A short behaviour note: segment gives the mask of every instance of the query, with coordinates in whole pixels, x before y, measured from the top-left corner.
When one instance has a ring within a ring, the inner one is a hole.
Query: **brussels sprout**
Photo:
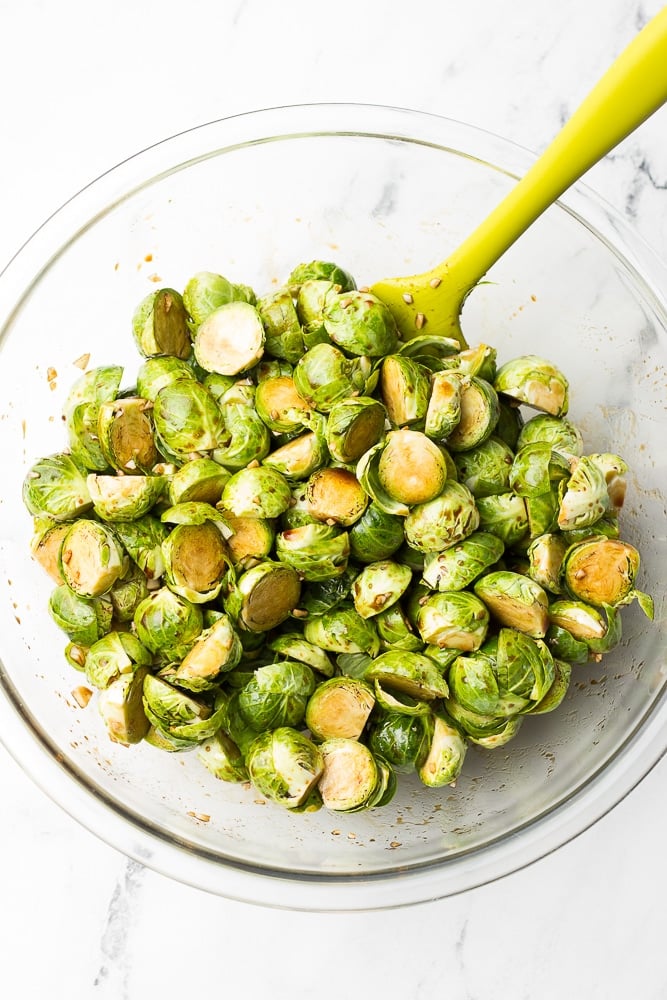
[[[345,468],[329,466],[318,470],[311,475],[306,484],[305,498],[306,508],[314,518],[344,526],[350,526],[361,517],[368,503],[368,497],[364,489],[354,474]]]
[[[132,319],[132,327],[136,345],[140,353],[146,358],[161,355],[169,355],[184,360],[190,356],[192,348],[188,323],[188,314],[181,295],[173,289],[162,288],[148,294],[137,306]]]
[[[396,772],[407,773],[414,771],[417,759],[423,756],[423,749],[427,743],[427,736],[423,716],[409,716],[395,712],[384,712],[371,727],[368,743],[369,748],[373,754],[387,761]]]
[[[264,353],[265,335],[261,318],[255,306],[245,301],[232,301],[217,307],[204,319],[197,329],[193,343],[195,360],[205,371],[225,375],[235,375],[247,370],[257,363]]]
[[[529,444],[540,442],[547,443],[555,451],[567,458],[581,456],[583,452],[583,440],[580,430],[570,421],[565,417],[558,417],[540,413],[528,420],[521,429],[517,442],[517,450]]]
[[[212,625],[202,631],[194,644],[171,675],[172,682],[178,686],[194,692],[210,689],[240,662],[243,651],[239,637],[235,631],[228,616],[222,613]]]
[[[523,718],[520,714],[502,719],[498,724],[495,731],[489,734],[476,736],[471,734],[468,736],[469,742],[486,749],[495,749],[506,744],[517,735],[522,723]]]
[[[485,639],[489,624],[489,613],[483,601],[468,591],[453,591],[432,594],[424,600],[420,600],[416,618],[416,626],[424,642],[428,644],[465,651],[477,650]]]
[[[238,689],[234,689],[227,703],[224,722],[224,731],[238,747],[241,754],[245,758],[251,745],[257,737],[257,733],[245,720],[239,710],[238,702],[240,690],[245,684],[241,684]],[[236,671],[229,673],[227,684],[231,689],[235,686],[229,683]]]
[[[164,733],[194,742],[199,742],[212,736],[219,730],[225,712],[227,700],[226,696],[219,697],[214,710],[207,704],[192,697],[161,677],[149,674],[145,677],[143,687],[143,708],[150,723]]]
[[[460,394],[460,419],[453,431],[449,434],[446,440],[447,447],[452,451],[466,451],[481,444],[493,433],[499,417],[499,402],[497,394],[492,385],[478,376],[467,376],[461,381]]]
[[[547,595],[541,586],[531,579],[521,574],[502,570],[487,574],[474,584],[474,592],[482,600],[496,620],[502,625],[513,627],[534,638],[543,638],[547,631],[549,620]]]
[[[202,612],[198,605],[192,603],[165,587],[154,591],[137,607],[134,617],[134,624],[137,636],[144,646],[160,657],[163,662],[173,662],[184,657],[202,632],[203,624]]]
[[[68,522],[55,522],[49,519],[34,519],[34,532],[30,542],[30,548],[32,556],[42,567],[55,583],[61,584],[63,580],[59,564],[59,553],[62,542],[70,526]]]
[[[119,522],[114,524],[114,530],[129,555],[149,580],[157,579],[164,574],[164,561],[162,551],[162,544],[168,534],[168,529],[155,517],[148,515],[134,521],[128,522]]]
[[[417,652],[391,650],[377,656],[365,671],[364,678],[372,682],[378,681],[383,688],[402,693],[424,701],[447,697],[448,693],[447,683],[435,664],[431,659]]]
[[[236,471],[224,486],[220,506],[237,518],[253,516],[268,519],[279,517],[291,505],[292,497],[290,485],[281,473],[269,467],[252,467]]]
[[[276,537],[276,556],[282,562],[290,566],[306,581],[318,581],[342,574],[346,570],[349,553],[349,541],[347,533],[334,526],[323,524],[307,524],[279,533]]]
[[[380,442],[372,447],[361,457],[356,467],[356,476],[364,490],[375,506],[384,514],[394,517],[404,517],[409,511],[409,507],[403,502],[393,497],[386,489],[380,479],[379,470],[385,447],[385,442]]]
[[[255,410],[254,403],[255,387],[249,384],[237,383],[220,398],[219,404],[225,428],[213,453],[213,457],[218,463],[231,470],[238,470],[255,461],[259,462],[267,456],[272,445],[269,430]]]
[[[188,379],[195,380],[196,376],[190,364],[180,358],[169,356],[154,356],[146,359],[138,370],[136,380],[137,395],[142,398],[154,402],[158,392],[165,386],[177,380]]]
[[[554,659],[554,666],[555,674],[553,682],[540,701],[530,709],[530,715],[536,715],[545,714],[554,711],[563,701],[568,691],[571,678],[571,666],[568,662]]]
[[[22,494],[24,505],[33,516],[51,518],[56,521],[69,521],[89,511],[92,506],[85,475],[68,454],[57,454],[38,460],[27,473],[23,481]]]
[[[598,453],[587,456],[589,460],[596,465],[604,475],[607,487],[610,511],[611,515],[617,514],[622,507],[625,499],[626,485],[625,476],[628,471],[627,463],[618,455],[610,453]]]
[[[495,672],[495,663],[492,657],[480,651],[458,656],[449,669],[448,680],[451,694],[449,696],[465,709],[478,714],[491,716],[496,714],[500,698],[499,688]]]
[[[262,518],[252,517],[237,517],[222,510],[221,513],[226,527],[225,536],[228,555],[231,561],[237,568],[244,569],[250,568],[256,562],[265,558],[270,554],[274,544],[275,532],[271,521]]]
[[[456,453],[452,458],[458,474],[459,481],[466,485],[475,498],[504,493],[510,489],[510,474],[514,457],[508,445],[497,437],[491,436],[483,443],[469,450]]]
[[[555,594],[561,593],[560,575],[561,565],[569,544],[567,540],[560,533],[544,533],[534,538],[528,547],[527,554],[529,562],[528,572],[530,577],[547,590]]]
[[[467,749],[467,744],[459,729],[441,713],[433,713],[425,719],[425,739],[416,762],[417,776],[426,787],[435,788],[453,784],[461,773]]]
[[[602,653],[613,647],[620,638],[620,616],[614,608],[606,608],[606,615],[599,609],[580,600],[561,599],[553,602],[549,607],[549,616],[551,625],[564,630],[575,640],[586,645],[587,652]]]
[[[500,439],[514,451],[518,448],[521,431],[524,425],[524,420],[520,409],[518,405],[513,405],[504,399],[499,397],[499,416],[498,421],[494,430],[494,436]]]
[[[161,521],[175,525],[162,544],[165,572],[165,584],[173,591],[193,603],[204,603],[217,597],[225,581],[230,564],[229,554],[225,539],[229,530],[221,514],[207,503],[188,502],[174,506],[163,513]]]
[[[303,335],[295,306],[289,289],[282,288],[277,291],[261,297],[257,302],[257,307],[265,332],[265,349],[272,357],[284,359],[295,364],[305,351]]]
[[[535,538],[545,534],[552,533],[557,530],[558,502],[558,495],[556,490],[551,490],[538,496],[524,498],[529,529],[525,542],[531,541]]]
[[[441,371],[433,374],[431,378],[431,391],[425,416],[424,433],[429,437],[435,440],[443,440],[449,436],[459,423],[461,416],[461,393],[462,377],[458,372],[448,371]]]
[[[572,664],[585,663],[590,659],[590,652],[587,644],[577,639],[566,629],[551,622],[547,631],[545,640],[555,660],[564,660]]]
[[[63,414],[66,424],[71,455],[75,462],[87,469],[95,471],[104,471],[109,463],[100,445],[98,430],[98,417],[100,406],[107,401],[114,400],[118,393],[123,372],[120,366],[103,366],[88,371],[76,381],[69,393],[63,409]]]
[[[412,572],[409,567],[390,560],[382,560],[367,565],[355,580],[352,589],[352,594],[355,608],[362,618],[369,618],[375,616],[397,602],[408,587],[412,579]]]
[[[248,775],[243,756],[237,745],[221,728],[216,734],[202,743],[197,750],[197,757],[210,773],[221,780],[229,782],[244,782],[248,780]]]
[[[199,379],[219,406],[221,401],[228,391],[237,385],[237,377],[232,375],[225,375],[217,373],[206,373],[200,370],[204,377]],[[251,384],[246,380],[240,384]]]
[[[388,436],[379,460],[378,471],[379,481],[390,497],[406,505],[423,504],[441,494],[447,478],[447,468],[444,456],[439,446],[419,431],[406,429],[391,432]]]
[[[297,391],[306,402],[320,412],[328,413],[336,403],[353,395],[361,395],[366,394],[371,374],[371,363],[368,358],[360,357],[349,359],[334,345],[321,343],[311,348],[303,355],[294,368],[293,379]]]
[[[404,529],[406,540],[412,547],[426,553],[437,551],[453,546],[477,530],[480,520],[474,497],[465,486],[457,482],[448,480],[437,497],[425,503],[419,503],[411,509],[405,518]]]
[[[99,692],[98,707],[111,741],[127,745],[140,743],[151,727],[143,708],[142,699],[144,679],[148,676],[148,668],[141,666],[131,673],[123,673],[103,690]]]
[[[189,279],[183,291],[183,301],[196,329],[213,311],[221,306],[233,301],[238,297],[235,293],[235,286],[225,277],[217,273],[206,271],[199,271]]]
[[[194,458],[183,465],[169,478],[166,491],[169,502],[173,505],[185,502],[202,502],[214,505],[220,500],[224,486],[231,474],[228,470],[209,457]]]
[[[317,280],[329,282],[339,286],[340,291],[345,292],[356,290],[355,280],[351,274],[335,263],[316,260],[298,265],[290,273],[287,283],[291,292],[295,294],[306,281]]]
[[[428,644],[423,647],[423,654],[427,656],[435,662],[441,672],[446,676],[451,665],[458,656],[461,655],[458,649],[442,647],[432,644]]]
[[[208,389],[197,381],[186,379],[179,379],[164,386],[155,396],[153,416],[157,443],[166,456],[173,455],[179,460],[197,457],[199,453],[209,452],[216,448],[224,433],[223,419],[219,407]]]
[[[334,293],[327,297],[323,310],[323,321],[325,330],[331,341],[348,353],[358,356],[379,357],[392,353],[398,346],[398,331],[392,314],[388,307],[371,293],[353,290]]]
[[[486,715],[474,712],[466,708],[453,698],[445,699],[444,707],[448,715],[460,728],[467,739],[476,743],[478,739],[500,736],[505,732],[508,721],[523,717],[518,715],[506,717]]]
[[[64,655],[67,662],[72,668],[78,671],[83,672],[85,668],[85,663],[88,651],[87,647],[71,641],[65,646]]]
[[[137,606],[149,595],[146,576],[138,567],[132,566],[126,576],[116,582],[112,587],[107,595],[111,602],[113,608],[114,618],[117,622],[123,623],[132,622]]]
[[[519,699],[527,703],[519,706],[519,711],[529,707],[528,702],[540,702],[552,684],[555,676],[555,670],[552,656],[546,644],[540,639],[535,639],[514,628],[501,628],[498,634],[496,657],[496,673],[501,701],[491,714],[502,715],[514,714]]]
[[[160,458],[155,444],[152,414],[153,404],[150,400],[136,396],[132,396],[101,403],[98,409],[98,420],[97,427],[100,447],[107,465],[122,473],[150,472]]]
[[[357,521],[349,529],[350,555],[360,563],[369,563],[389,558],[400,548],[404,540],[403,521],[401,517],[386,513],[376,503],[371,502]]]
[[[87,600],[77,595],[65,584],[61,584],[53,590],[49,598],[48,609],[53,620],[65,633],[72,642],[81,646],[88,647],[111,630],[113,607],[110,601],[105,598]]]
[[[430,386],[428,371],[420,364],[401,353],[386,358],[382,364],[380,378],[380,394],[388,415],[389,420],[394,427],[403,427],[407,424],[421,423],[426,416],[429,404]]]
[[[306,432],[292,439],[273,451],[265,458],[263,464],[281,473],[287,480],[292,482],[306,479],[328,462],[329,455],[323,429],[317,428]]]
[[[138,666],[151,667],[153,657],[132,633],[113,631],[108,633],[93,643],[86,654],[85,665],[85,672],[88,682],[98,688],[103,689],[123,674],[134,672]]]
[[[572,474],[560,491],[560,506],[558,512],[558,527],[564,531],[594,525],[610,507],[610,499],[605,472],[594,456],[582,456],[575,461]]]
[[[568,382],[560,370],[548,360],[535,355],[524,355],[508,361],[499,368],[494,384],[497,392],[553,416],[562,417],[568,410]]]
[[[266,560],[242,573],[225,599],[225,607],[241,628],[254,632],[266,632],[276,627],[284,621],[298,604],[300,595],[300,581],[295,571],[290,567],[281,563]]]
[[[266,378],[258,383],[255,394],[255,406],[258,414],[269,429],[277,434],[291,434],[300,430],[305,426],[311,413],[311,407],[298,392],[293,378],[287,374],[270,378]]]
[[[310,348],[319,343],[331,343],[325,330],[323,313],[325,305],[329,297],[336,294],[340,291],[340,286],[326,278],[319,278],[313,277],[300,282],[294,289],[296,293],[295,305],[298,317],[301,324],[306,348]]]
[[[341,653],[365,653],[371,656],[377,655],[379,648],[379,638],[372,620],[364,620],[351,605],[341,604],[320,615],[313,615],[306,620],[304,627],[304,636],[306,640],[327,651]]]
[[[333,738],[325,741],[320,747],[323,760],[323,771],[318,786],[325,808],[337,812],[353,812],[372,807],[379,779],[377,764],[371,751],[363,744],[353,739]]]
[[[381,402],[370,397],[359,396],[343,400],[335,404],[330,411],[326,426],[326,443],[329,451],[334,460],[343,464],[355,464],[367,450],[378,442],[383,435],[386,416],[386,411]]]
[[[315,740],[322,741],[331,738],[341,738],[360,739],[375,704],[375,698],[369,685],[364,681],[350,677],[343,676],[329,678],[315,688],[308,701],[305,713],[305,724]]]
[[[561,578],[565,589],[572,597],[597,607],[614,607],[629,604],[636,598],[642,610],[649,619],[653,619],[653,602],[651,597],[634,588],[634,584],[640,563],[639,553],[632,545],[623,541],[599,536],[570,547],[563,561]]]
[[[612,510],[608,512],[591,526],[577,529],[570,529],[563,533],[564,539],[570,544],[574,544],[589,539],[598,535],[616,539],[620,537],[620,531],[618,519],[616,512]]]
[[[352,584],[356,574],[356,569],[348,567],[341,576],[333,576],[325,580],[308,583],[303,589],[300,606],[309,615],[318,616],[337,607],[350,597]]]
[[[115,534],[107,525],[87,519],[81,519],[74,522],[63,539],[59,554],[60,570],[66,584],[80,597],[89,598],[99,597],[108,592],[117,580],[125,575],[129,567],[129,560]]]
[[[112,475],[105,475],[90,473],[87,478],[87,485],[95,513],[103,520],[115,523],[121,521],[133,521],[146,515],[160,499],[164,491],[167,481],[164,476]]]
[[[258,732],[283,726],[300,727],[304,719],[307,703],[316,686],[313,670],[307,665],[297,661],[284,660],[255,669],[252,679],[239,691],[238,704],[240,714],[250,726]]]
[[[429,702],[419,699],[400,691],[383,688],[382,683],[378,680],[374,680],[374,689],[376,704],[381,711],[406,715],[411,717],[427,715],[430,711]]]
[[[482,531],[493,534],[502,540],[507,547],[515,545],[525,538],[529,529],[526,505],[523,498],[512,492],[477,498],[476,505],[479,518],[479,527]]]
[[[148,731],[144,737],[144,742],[156,749],[170,753],[187,752],[192,751],[198,744],[196,740],[177,737],[171,733],[167,733],[159,727],[150,724]]]
[[[304,663],[311,667],[319,673],[326,677],[331,677],[334,672],[334,666],[327,654],[316,646],[306,641],[301,634],[288,632],[273,639],[267,643],[268,649],[279,653],[289,659]]]
[[[291,809],[298,808],[306,801],[323,773],[323,759],[320,749],[302,733],[290,727],[280,727],[274,730],[261,733],[249,746],[246,757],[246,765],[251,782],[266,797],[279,804]]]
[[[423,579],[428,586],[439,591],[456,591],[465,589],[482,573],[499,560],[504,551],[504,544],[497,536],[483,531],[475,531],[466,538],[444,551],[427,553],[424,560]]]

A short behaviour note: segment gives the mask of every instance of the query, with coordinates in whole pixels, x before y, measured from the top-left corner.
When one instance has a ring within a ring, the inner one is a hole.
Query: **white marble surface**
[[[364,995],[417,1000],[550,1000],[567,995],[578,1000],[663,1000],[667,995],[664,902],[667,886],[667,760],[660,763],[627,800],[576,841],[520,873],[455,898],[398,911],[354,915],[276,912],[213,897],[155,874],[94,839],[33,786],[0,747],[0,855],[4,860],[0,896],[0,964],[5,997],[125,1000],[150,995],[177,997],[243,990],[246,997],[328,998]],[[0,264],[5,263],[50,211],[108,166],[167,135],[211,119],[264,106],[324,100],[373,102],[408,106],[472,122],[539,151],[606,66],[661,4],[628,0],[480,0],[452,1],[344,0],[323,6],[307,2],[128,0],[0,1],[2,145],[0,157]],[[667,257],[667,110],[663,110],[589,175],[588,182],[628,215],[663,257]]]

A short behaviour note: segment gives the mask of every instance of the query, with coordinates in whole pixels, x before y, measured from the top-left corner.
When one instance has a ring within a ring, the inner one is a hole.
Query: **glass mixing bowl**
[[[140,362],[129,331],[133,308],[157,283],[179,288],[198,270],[214,270],[263,292],[282,282],[296,263],[316,258],[338,261],[360,282],[426,269],[454,249],[531,164],[531,155],[500,138],[440,117],[381,107],[331,105],[272,109],[207,124],[159,143],[106,173],[60,209],[19,252],[0,279],[0,452],[4,466],[0,482],[0,738],[26,771],[65,810],[104,840],[158,871],[221,895],[276,906],[334,910],[395,906],[441,897],[487,882],[534,861],[582,831],[618,802],[660,758],[667,744],[663,583],[667,554],[665,533],[667,316],[665,271],[620,216],[579,185],[538,220],[466,301],[462,326],[470,344],[487,340],[504,359],[523,353],[543,354],[571,378],[571,415],[584,432],[587,451],[615,450],[631,463],[622,534],[644,554],[638,585],[656,599],[656,621],[648,624],[636,604],[623,610],[624,640],[602,663],[576,667],[568,698],[553,715],[529,718],[512,744],[494,751],[470,750],[457,787],[433,792],[402,776],[395,800],[384,808],[349,816],[324,811],[298,816],[258,801],[257,792],[213,779],[192,754],[166,754],[145,745],[128,749],[108,741],[93,702],[83,711],[70,693],[81,679],[63,660],[64,637],[46,613],[50,581],[28,554],[32,523],[21,503],[21,481],[35,459],[65,446],[61,407],[84,354],[94,364],[122,363],[130,381]]]

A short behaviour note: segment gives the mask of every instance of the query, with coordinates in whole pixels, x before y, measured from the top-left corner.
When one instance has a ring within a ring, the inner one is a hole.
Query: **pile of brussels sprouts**
[[[24,481],[23,500],[35,523],[31,552],[55,581],[49,612],[67,636],[66,659],[98,693],[97,704],[111,739],[124,744],[146,743],[167,751],[193,751],[218,779],[252,784],[262,795],[290,809],[349,812],[384,805],[394,796],[397,773],[413,772],[432,789],[455,782],[469,745],[500,747],[514,737],[526,716],[550,712],[563,701],[573,666],[601,658],[622,635],[619,608],[635,599],[651,618],[652,600],[634,587],[640,554],[618,535],[626,465],[615,453],[584,454],[581,433],[568,419],[568,381],[552,363],[532,354],[497,363],[493,346],[469,347],[423,330],[402,342],[389,309],[336,264],[317,261],[295,267],[285,286],[261,297],[213,272],[196,273],[181,292],[161,287],[139,303],[132,328],[142,359],[132,389],[122,388],[123,370],[114,364],[87,371],[72,388],[64,408],[68,448],[36,462]]]

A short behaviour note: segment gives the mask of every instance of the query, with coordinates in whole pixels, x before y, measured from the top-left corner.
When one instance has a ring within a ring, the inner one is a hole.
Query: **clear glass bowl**
[[[449,120],[402,110],[368,106],[315,105],[263,111],[219,121],[168,139],[121,164],[82,191],[51,218],[16,256],[0,279],[0,449],[4,467],[0,487],[0,683],[0,738],[30,776],[69,813],[106,841],[156,870],[221,895],[270,905],[316,909],[358,909],[400,905],[442,897],[497,878],[537,859],[582,831],[620,800],[660,758],[666,747],[664,576],[667,554],[665,533],[667,320],[664,269],[617,214],[579,185],[535,223],[467,300],[462,325],[470,344],[485,340],[497,346],[501,360],[524,352],[544,354],[565,370],[571,380],[571,415],[584,431],[587,450],[617,450],[631,462],[623,534],[644,553],[639,586],[656,598],[656,622],[649,624],[635,605],[624,610],[624,641],[600,663],[576,668],[568,699],[554,715],[529,719],[514,742],[496,751],[471,750],[457,787],[433,792],[404,777],[395,800],[385,808],[347,817],[326,812],[296,816],[262,803],[252,790],[215,781],[191,755],[113,745],[104,734],[94,703],[82,711],[69,693],[80,681],[61,655],[65,640],[46,614],[50,582],[27,553],[32,524],[21,503],[20,486],[26,470],[37,457],[64,447],[61,407],[82,355],[90,354],[90,364],[124,363],[129,383],[139,363],[129,328],[135,304],[158,283],[180,288],[196,270],[215,270],[262,292],[283,281],[295,263],[316,258],[337,260],[362,282],[428,268],[451,251],[531,164],[531,155],[500,138]]]

